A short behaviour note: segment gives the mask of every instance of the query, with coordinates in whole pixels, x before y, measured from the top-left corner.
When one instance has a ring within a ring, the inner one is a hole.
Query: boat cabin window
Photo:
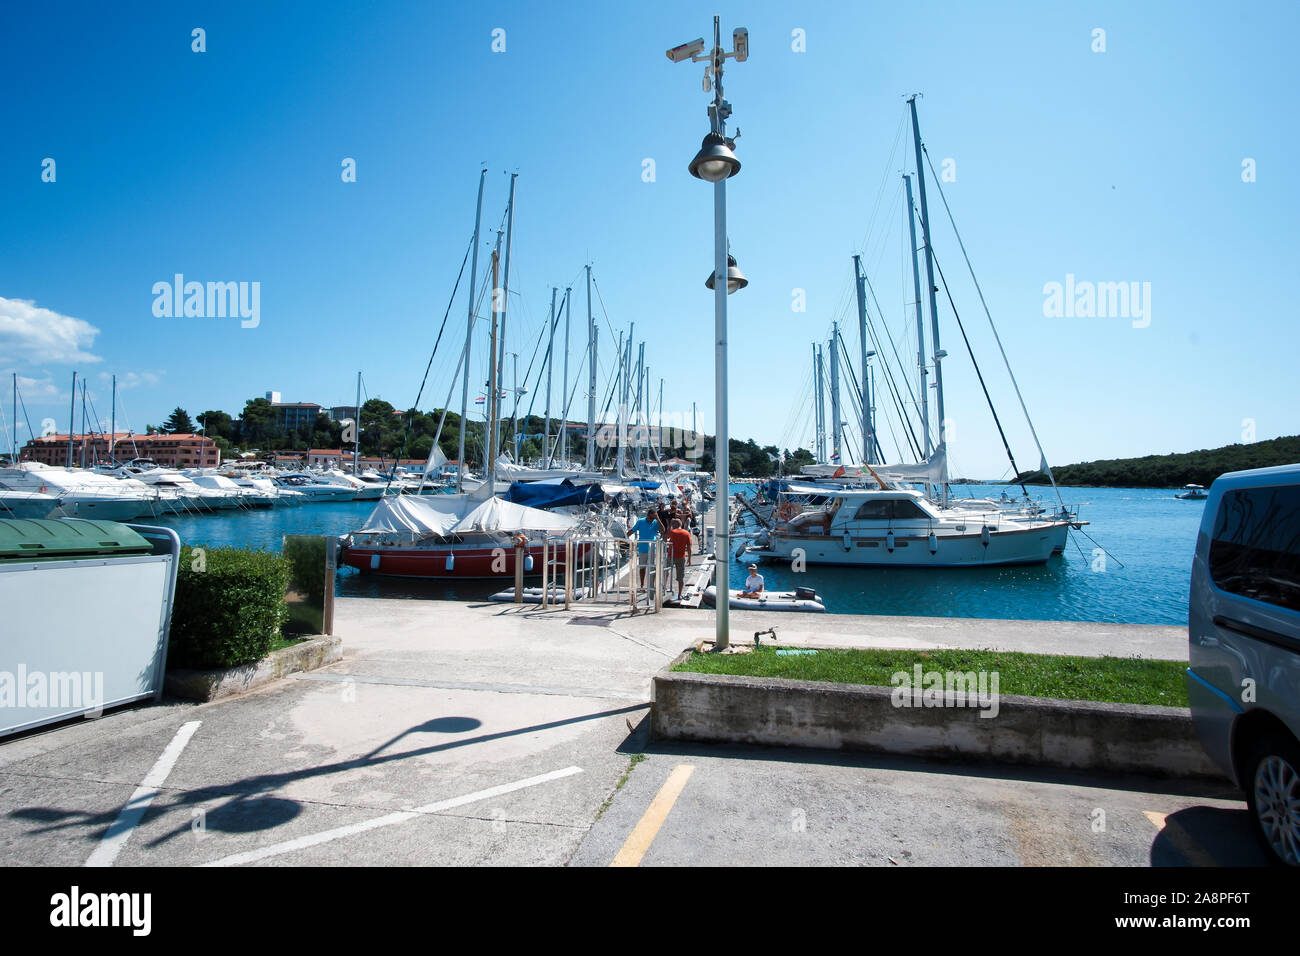
[[[881,519],[898,520],[925,519],[929,516],[913,501],[906,499],[887,499],[866,501],[860,506],[854,516],[855,520],[877,520]]]

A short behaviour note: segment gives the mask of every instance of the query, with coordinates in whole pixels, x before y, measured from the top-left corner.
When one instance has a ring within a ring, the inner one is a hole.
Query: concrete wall
[[[765,678],[662,672],[654,678],[651,732],[655,738],[867,751],[944,758],[972,758],[1031,765],[1221,778],[1196,739],[1188,709],[1070,701],[1002,695],[996,717],[982,717],[976,706],[899,707],[890,699],[893,688]]]

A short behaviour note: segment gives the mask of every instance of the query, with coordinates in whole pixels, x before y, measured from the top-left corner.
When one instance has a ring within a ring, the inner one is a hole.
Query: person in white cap
[[[751,564],[748,568],[749,574],[745,583],[745,588],[740,597],[747,598],[757,597],[762,594],[765,584],[764,579],[758,572],[756,564]]]

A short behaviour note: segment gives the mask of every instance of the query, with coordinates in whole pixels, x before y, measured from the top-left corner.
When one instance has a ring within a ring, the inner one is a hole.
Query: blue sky
[[[33,424],[49,416],[65,429],[71,372],[87,375],[100,417],[108,418],[108,374],[120,376],[119,406],[137,431],[177,407],[239,411],[247,398],[278,389],[285,399],[350,404],[359,368],[369,395],[412,404],[472,230],[479,168],[488,166],[481,273],[504,208],[510,172],[519,172],[508,347],[525,367],[549,308],[551,286],[574,284],[574,367],[585,345],[584,262],[594,267],[603,380],[615,359],[609,333],[633,322],[667,409],[713,424],[712,296],[703,288],[712,257],[712,189],[685,172],[707,126],[700,65],[670,64],[663,50],[711,31],[710,11],[695,4],[265,4],[9,5],[0,15],[8,144],[0,154],[0,366],[6,420],[9,372],[18,371]],[[720,4],[723,29],[749,28],[751,57],[725,74],[744,169],[728,186],[731,246],[752,284],[731,298],[731,434],[794,448],[811,442],[810,345],[840,320],[849,354],[858,355],[850,256],[860,252],[904,361],[915,351],[899,172],[912,165],[904,95],[918,91],[922,135],[936,164],[950,158],[956,180],[942,183],[1049,458],[1055,463],[1206,447],[1300,431],[1293,390],[1297,181],[1286,165],[1296,154],[1292,40],[1300,19],[1293,4],[873,4]],[[1008,467],[942,289],[939,295],[954,470],[992,478]],[[934,246],[1021,466],[1038,458],[933,186]],[[260,282],[260,324],[244,329],[236,318],[156,318],[152,286],[180,272],[189,280]],[[1139,328],[1127,317],[1045,316],[1045,285],[1074,281],[1150,283],[1150,324]],[[462,286],[421,407],[445,401],[466,317]],[[482,380],[486,330],[480,322],[473,373]],[[206,30],[206,53],[191,51],[193,27]],[[356,159],[357,182],[342,182],[341,162]],[[56,182],[41,181],[44,158],[55,159]],[[1255,160],[1256,182],[1242,182],[1243,160]],[[505,52],[491,50],[495,28],[505,30]],[[805,290],[806,312],[792,310],[796,289]],[[1105,30],[1105,52],[1093,52],[1095,29]],[[643,181],[644,159],[655,160],[655,181]]]

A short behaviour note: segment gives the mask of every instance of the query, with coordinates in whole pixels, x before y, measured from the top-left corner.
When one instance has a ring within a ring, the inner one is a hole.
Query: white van
[[[1198,537],[1192,572],[1189,608],[1189,695],[1196,731],[1208,755],[1246,793],[1252,822],[1267,854],[1276,863],[1300,867],[1300,464],[1224,474],[1211,484]]]

